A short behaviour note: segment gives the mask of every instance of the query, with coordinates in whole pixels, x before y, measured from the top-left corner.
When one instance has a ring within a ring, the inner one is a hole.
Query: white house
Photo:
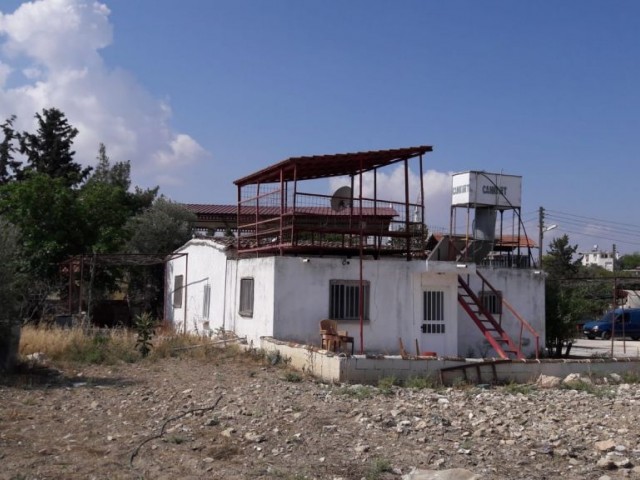
[[[582,253],[581,262],[583,266],[598,266],[610,271],[614,271],[614,262],[619,259],[619,253],[607,252],[599,249],[597,244],[593,248],[590,252]]]
[[[190,206],[199,213],[200,229],[236,231],[236,238],[211,236],[192,239],[176,252],[181,254],[168,262],[166,318],[182,331],[203,334],[225,329],[256,343],[263,336],[320,347],[319,322],[331,318],[354,339],[355,351],[370,354],[398,354],[402,342],[408,352],[434,352],[439,355],[474,357],[532,357],[544,344],[544,274],[530,268],[521,268],[514,253],[523,243],[493,239],[495,216],[489,233],[475,231],[462,236],[448,235],[426,239],[423,225],[412,220],[415,209],[424,210],[422,203],[410,204],[408,191],[403,202],[364,198],[361,193],[344,201],[344,189],[338,197],[301,193],[297,183],[304,179],[341,174],[357,175],[402,161],[407,175],[408,158],[421,157],[431,147],[415,147],[408,149],[289,159],[238,181],[240,202],[232,215],[228,206]],[[461,193],[465,181],[473,183],[492,182],[493,187],[484,189],[490,196],[506,192],[501,178],[468,172],[454,179],[455,191]],[[505,179],[510,189],[519,190],[519,177]],[[475,196],[463,202],[484,209]],[[492,216],[485,211],[473,223]],[[484,258],[491,258],[490,266],[481,266]],[[509,262],[496,262],[500,255]],[[252,185],[248,196],[243,190]]]
[[[238,258],[236,250],[213,238],[194,238],[177,251],[189,254],[170,261],[167,269],[169,293],[168,318],[181,330],[202,334],[219,329],[230,331],[257,343],[261,336],[320,346],[319,322],[326,317],[338,320],[340,329],[355,337],[355,351],[360,351],[360,324],[357,314],[359,283],[359,260],[336,257],[271,256],[255,258]],[[458,302],[458,275],[469,279],[468,284],[481,297],[483,287],[475,269],[486,277],[501,295],[518,308],[537,332],[544,337],[544,278],[532,269],[479,268],[472,264],[459,268],[456,263],[416,260],[409,262],[401,258],[364,259],[363,266],[365,312],[362,331],[364,351],[368,353],[398,353],[400,339],[413,351],[416,338],[421,352],[430,351],[443,355],[472,357],[497,356],[482,333]],[[521,325],[512,313],[502,308],[502,326],[514,340],[519,338]],[[535,338],[525,330],[525,356],[535,354]],[[495,315],[498,311],[495,300],[488,302]]]

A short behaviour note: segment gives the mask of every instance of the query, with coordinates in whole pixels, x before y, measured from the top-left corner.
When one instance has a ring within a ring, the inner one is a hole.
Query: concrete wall
[[[177,252],[189,254],[177,258],[167,263],[167,304],[165,308],[165,315],[178,331],[184,331],[192,333],[205,334],[223,326],[226,292],[225,271],[227,259],[225,254],[214,242],[204,239],[193,239]],[[173,307],[174,289],[174,280],[177,275],[184,275],[183,299],[181,307]],[[205,286],[210,287],[209,314],[205,319],[204,302],[204,294]]]
[[[492,368],[487,365],[480,365],[480,379],[475,367],[479,362],[472,362],[461,359],[436,358],[430,359],[403,359],[397,356],[381,356],[374,358],[362,355],[347,357],[312,349],[307,346],[288,343],[270,338],[262,338],[259,345],[268,352],[278,350],[283,357],[289,360],[293,367],[310,374],[324,381],[335,383],[370,384],[376,385],[381,378],[392,377],[403,379],[414,377],[425,377],[440,381],[440,369],[459,365],[473,365],[467,371],[467,379],[473,383],[515,382],[520,383],[530,383],[535,381],[541,374],[563,378],[572,373],[587,375],[603,376],[612,373],[622,374],[626,372],[640,374],[640,359],[540,360],[517,361],[495,364],[496,375],[494,379]],[[444,372],[442,379],[448,385],[464,379],[462,370]]]
[[[274,287],[273,269],[274,257],[269,257],[238,260],[228,258],[222,247],[214,241],[207,239],[193,239],[176,252],[187,253],[187,256],[179,257],[169,262],[167,266],[167,297],[166,316],[178,331],[200,334],[209,334],[219,328],[234,331],[237,335],[257,341],[261,335],[273,335]],[[240,285],[243,278],[254,278],[254,307],[252,316],[242,316],[239,312]],[[177,275],[183,275],[185,279],[182,307],[173,307],[174,280]],[[205,318],[203,306],[205,298],[204,291],[206,285],[210,286],[209,317]]]
[[[514,308],[540,335],[539,347],[544,349],[545,327],[545,286],[544,275],[533,270],[521,269],[500,269],[478,268],[479,272],[493,285],[495,289],[502,292],[503,296]],[[459,328],[458,349],[459,355],[466,357],[496,357],[496,354],[475,324],[463,309],[458,305]],[[507,308],[503,306],[502,326],[517,345],[520,335],[520,322]],[[535,337],[524,328],[523,333],[523,351],[526,356],[535,357]],[[482,290],[482,281],[478,276],[473,274],[468,276],[471,289],[477,294]]]
[[[227,316],[230,320],[228,329],[234,331],[239,337],[246,337],[251,341],[258,342],[261,336],[274,336],[274,294],[276,283],[274,276],[274,264],[277,257],[262,257],[260,258],[250,258],[239,260],[228,259],[229,269],[227,311]],[[239,315],[240,287],[242,278],[254,278],[254,305],[252,317]]]
[[[261,336],[272,336],[279,339],[320,346],[319,321],[329,316],[330,280],[358,280],[360,267],[358,258],[302,257],[276,256],[236,259],[228,257],[222,247],[211,239],[193,239],[178,251],[189,256],[177,258],[168,263],[167,274],[168,296],[167,317],[181,330],[203,334],[223,327],[257,344]],[[481,332],[457,303],[457,275],[462,272],[451,262],[406,261],[400,258],[383,258],[378,260],[368,259],[363,262],[363,278],[370,284],[369,318],[364,321],[362,332],[365,353],[372,354],[398,354],[401,338],[408,353],[416,354],[416,342],[418,352],[434,352],[441,356],[491,355]],[[540,333],[544,334],[544,282],[542,276],[535,276],[531,271],[511,269],[484,270],[486,276]],[[421,330],[423,323],[423,293],[426,289],[444,291],[444,333],[426,333]],[[254,282],[254,307],[252,316],[239,315],[240,287],[242,278],[252,278]],[[182,307],[172,307],[174,277],[185,274],[186,283]],[[339,329],[348,331],[355,340],[355,352],[361,351],[359,320],[339,321]],[[519,334],[519,323],[506,309],[501,322],[517,341]],[[210,311],[208,320],[203,315],[204,288],[207,284],[211,288]],[[480,279],[474,275],[475,267],[469,267],[471,287],[476,291],[481,289]],[[527,352],[533,354],[536,345],[530,338]]]
[[[364,322],[363,329],[364,347],[367,352],[390,353],[399,351],[399,339],[402,338],[407,350],[414,351],[415,338],[419,340],[423,351],[425,346],[424,334],[419,330],[422,320],[422,288],[425,281],[424,263],[419,261],[408,262],[402,259],[381,259],[377,260],[366,260],[363,265],[363,279],[370,282],[370,318]],[[340,258],[309,258],[307,262],[301,257],[275,257],[276,263],[275,280],[276,290],[274,337],[320,346],[319,321],[329,317],[330,280],[359,280],[359,259],[351,259],[348,264]],[[457,354],[457,332],[455,326],[455,309],[450,296],[447,301],[451,319],[446,341],[438,337],[438,344],[431,346],[443,354]],[[348,331],[356,340],[356,351],[360,350],[360,326],[357,320],[339,321],[339,329]],[[447,283],[450,287],[453,278],[433,275],[433,283]]]

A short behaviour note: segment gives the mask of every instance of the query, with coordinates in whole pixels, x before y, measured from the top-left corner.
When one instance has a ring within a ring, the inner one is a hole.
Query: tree
[[[0,125],[0,130],[2,130],[3,138],[2,142],[0,142],[0,185],[5,184],[12,180],[19,171],[20,162],[14,159],[14,155],[16,151],[16,147],[14,144],[18,139],[18,135],[13,128],[13,124],[16,118],[15,116],[10,116],[4,123]]]
[[[128,251],[132,253],[170,253],[182,245],[191,238],[191,227],[196,218],[194,214],[178,204],[169,200],[162,195],[154,202],[152,206],[141,213],[130,219],[126,227],[130,236],[127,247]]]
[[[85,243],[85,253],[111,253],[120,251],[125,247],[129,233],[125,227],[128,220],[151,206],[159,188],[144,190],[136,188],[134,192],[130,192],[130,162],[117,162],[112,165],[107,155],[105,145],[101,144],[99,150],[97,165],[93,173],[79,191],[78,199],[80,206],[80,212],[84,219],[86,232]]]
[[[56,276],[58,263],[72,254],[80,253],[85,243],[83,222],[78,210],[75,192],[68,187],[64,179],[51,177],[40,173],[29,173],[25,179],[7,184],[0,189],[0,212],[4,212],[7,219],[19,229],[22,248],[23,270],[41,278],[52,278]]]
[[[640,265],[640,252],[633,252],[635,253],[623,255],[620,259],[620,267],[624,270],[630,270],[637,269]]]
[[[126,227],[129,234],[129,239],[126,249],[129,253],[167,254],[172,252],[191,238],[191,228],[196,216],[180,205],[170,201],[164,197],[159,197],[152,206],[129,220]],[[163,305],[164,281],[164,265],[154,265],[131,271],[129,282],[129,297],[135,303],[141,304],[143,311],[150,312],[154,306]],[[157,310],[152,314],[157,318],[161,318],[163,312]]]
[[[24,132],[19,136],[20,152],[26,156],[27,164],[24,170],[45,174],[53,178],[62,178],[68,187],[75,187],[85,180],[91,171],[90,167],[82,168],[82,166],[74,161],[73,141],[78,134],[78,130],[70,125],[62,112],[55,108],[43,109],[42,114],[36,113],[38,128],[35,134]]]
[[[565,355],[570,351],[571,343],[577,332],[577,326],[586,316],[595,314],[601,310],[606,303],[600,292],[606,286],[600,282],[596,283],[590,283],[584,278],[589,270],[582,267],[572,258],[577,250],[577,245],[570,246],[569,238],[566,234],[561,237],[553,239],[546,256],[543,257],[543,266],[547,274],[545,289],[546,341],[548,349],[552,356],[559,357],[563,355],[563,347],[567,346]]]
[[[10,370],[17,356],[17,347],[19,336],[20,319],[19,314],[19,279],[18,275],[19,237],[17,228],[0,216],[0,371]]]

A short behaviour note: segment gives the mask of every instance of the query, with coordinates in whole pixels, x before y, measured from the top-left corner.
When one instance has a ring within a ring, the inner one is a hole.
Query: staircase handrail
[[[511,305],[492,285],[480,272],[476,270],[476,273],[495,295],[501,298],[502,302],[520,323],[520,332],[519,345],[520,351],[522,348],[522,338],[523,328],[525,328],[534,336],[536,345],[535,354],[535,358],[538,359],[539,353],[539,335],[535,329],[530,325],[528,321],[521,316]]]

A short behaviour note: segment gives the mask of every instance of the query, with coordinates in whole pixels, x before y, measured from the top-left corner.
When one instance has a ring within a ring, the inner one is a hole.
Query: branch
[[[164,433],[166,425],[172,421],[179,419],[190,413],[203,412],[214,410],[223,397],[221,394],[214,403],[214,404],[208,407],[192,409],[170,418],[165,421],[162,426],[159,433],[147,438],[140,443],[134,450],[131,454],[129,464],[133,469],[133,462],[135,458],[138,454],[141,447],[150,441],[161,437]]]

